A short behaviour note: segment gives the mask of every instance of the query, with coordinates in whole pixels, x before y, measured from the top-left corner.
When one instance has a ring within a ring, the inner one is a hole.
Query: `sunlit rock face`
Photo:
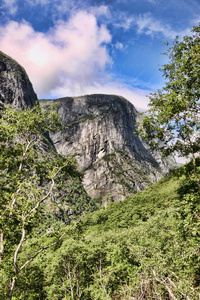
[[[128,101],[122,97],[113,95],[105,95],[97,94],[71,98],[72,97],[68,97],[56,100],[49,100],[50,103],[58,102],[58,110],[62,120],[67,126],[63,135],[59,132],[50,136],[58,152],[67,155],[72,155],[76,158],[80,170],[84,171],[83,184],[88,194],[92,197],[101,196],[104,204],[114,201],[121,201],[127,196],[137,191],[145,189],[147,186],[161,178],[164,172],[168,171],[169,167],[167,162],[163,162],[159,155],[157,158],[153,157],[142,142],[135,133],[137,117],[139,119],[139,114],[133,105]]]
[[[122,200],[133,193],[144,189],[149,185],[162,177],[164,173],[168,171],[170,165],[175,165],[173,160],[163,161],[159,153],[152,155],[149,151],[144,143],[135,135],[136,123],[139,118],[139,114],[132,104],[122,97],[113,95],[99,95],[90,95],[72,98],[68,97],[56,100],[47,100],[52,104],[58,101],[58,110],[62,120],[66,126],[64,133],[58,132],[52,135],[51,138],[57,151],[65,155],[70,155],[74,156],[78,163],[78,167],[83,173],[83,184],[86,191],[92,198],[101,197],[105,206],[109,202]],[[24,109],[35,105],[37,98],[30,81],[24,69],[15,61],[0,51],[0,106],[7,104],[20,109]],[[43,104],[43,99],[39,102]]]
[[[34,91],[31,83],[27,75],[25,70],[14,60],[2,52],[0,50],[0,105],[2,106],[4,103],[9,104],[13,107],[16,107],[22,109],[29,107],[33,107],[37,99],[37,96]]]

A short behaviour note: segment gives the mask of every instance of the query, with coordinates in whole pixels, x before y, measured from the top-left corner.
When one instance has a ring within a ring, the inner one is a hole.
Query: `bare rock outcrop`
[[[137,191],[145,189],[148,185],[159,180],[169,168],[166,162],[162,160],[157,154],[159,161],[154,157],[135,133],[136,125],[136,120],[139,114],[135,108],[129,101],[122,97],[113,95],[105,95],[97,94],[78,97],[69,97],[56,100],[49,100],[50,103],[58,102],[58,111],[61,115],[62,121],[67,125],[64,134],[58,132],[52,135],[51,138],[58,152],[67,155],[72,155],[76,158],[80,170],[84,171],[83,184],[88,194],[93,198],[101,196],[104,204],[114,201],[121,201],[127,196]]]
[[[0,105],[6,104],[10,104],[12,107],[16,107],[22,109],[29,107],[33,107],[37,99],[37,96],[34,91],[31,83],[25,70],[17,62],[7,55],[0,51]]]

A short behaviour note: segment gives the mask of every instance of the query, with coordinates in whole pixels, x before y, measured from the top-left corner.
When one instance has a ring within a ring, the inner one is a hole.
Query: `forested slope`
[[[15,292],[16,299],[156,299],[199,299],[200,287],[200,253],[199,244],[200,240],[199,201],[199,193],[195,179],[192,173],[192,165],[188,164],[172,172],[158,183],[120,203],[113,203],[105,210],[100,210],[88,215],[75,224],[68,226],[68,232],[60,244],[38,256],[19,278]],[[38,227],[33,230],[33,238],[26,246],[20,257],[21,262],[39,244],[47,244],[57,236],[59,231],[63,226],[61,222],[52,218],[46,220],[46,227],[51,225],[52,231],[42,236]]]

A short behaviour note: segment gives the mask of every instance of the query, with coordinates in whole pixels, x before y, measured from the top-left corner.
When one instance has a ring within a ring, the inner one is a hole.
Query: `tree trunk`
[[[10,290],[9,299],[10,300],[12,300],[12,297],[14,289],[16,278],[17,277],[13,277],[13,278]]]

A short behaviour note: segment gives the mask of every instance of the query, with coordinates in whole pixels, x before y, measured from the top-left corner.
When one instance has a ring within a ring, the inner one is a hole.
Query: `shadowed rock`
[[[0,101],[1,107],[4,103],[9,104],[13,107],[23,109],[29,107],[33,107],[37,99],[37,96],[34,91],[31,83],[26,72],[17,62],[7,55],[0,51]]]

